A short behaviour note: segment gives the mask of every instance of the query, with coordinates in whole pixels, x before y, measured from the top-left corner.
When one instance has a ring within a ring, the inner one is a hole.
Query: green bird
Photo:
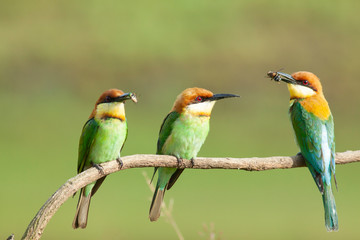
[[[188,88],[181,93],[177,98],[171,111],[164,120],[161,127],[157,144],[157,154],[164,155],[174,155],[180,163],[181,159],[193,160],[197,155],[207,136],[209,131],[209,123],[211,112],[216,100],[232,97],[240,97],[232,94],[214,94],[206,89],[198,88]],[[149,217],[151,221],[156,221],[160,215],[161,205],[164,197],[165,191],[172,187],[184,169],[170,168],[159,167],[161,168],[155,168],[153,177],[158,170],[158,178],[149,213]]]
[[[325,216],[325,226],[328,231],[338,231],[338,219],[334,195],[332,189],[332,179],[333,177],[336,185],[335,170],[335,142],[333,117],[328,104],[323,93],[322,86],[318,77],[314,73],[303,71],[299,71],[291,75],[280,72],[269,72],[267,75],[276,81],[282,81],[287,83],[290,96],[290,107],[289,112],[298,145],[305,160],[305,162],[322,196]],[[304,207],[308,203],[303,203]]]
[[[77,171],[79,173],[93,166],[102,171],[101,167],[98,164],[117,159],[121,165],[120,152],[126,139],[128,130],[125,115],[125,109],[124,104],[126,100],[130,99],[135,102],[138,102],[134,93],[125,93],[117,89],[111,89],[104,92],[97,101],[88,121],[84,125],[80,139],[79,146]],[[105,176],[81,189],[75,217],[72,225],[74,229],[81,228],[85,228],[87,224],[88,214],[91,198],[96,192],[104,180]]]

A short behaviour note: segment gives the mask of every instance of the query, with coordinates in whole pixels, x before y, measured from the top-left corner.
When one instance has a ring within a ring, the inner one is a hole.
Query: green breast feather
[[[78,172],[83,171],[86,167],[91,166],[91,162],[98,164],[104,162],[108,161],[113,160],[120,156],[120,151],[126,139],[127,135],[127,125],[126,121],[121,121],[118,119],[111,118],[104,120],[100,120],[90,119],[85,125],[80,139],[79,148],[78,168]]]
[[[189,114],[184,113],[180,115],[178,119],[173,123],[171,133],[165,142],[162,148],[162,154],[169,154],[185,159],[191,159],[196,157],[198,153],[206,138],[209,131],[209,117],[196,116]]]

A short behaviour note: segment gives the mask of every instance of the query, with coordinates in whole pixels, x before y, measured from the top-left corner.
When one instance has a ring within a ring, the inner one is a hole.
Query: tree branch
[[[301,155],[289,157],[281,156],[276,157],[258,158],[196,158],[194,161],[194,166],[192,166],[191,161],[183,161],[180,167],[178,165],[176,158],[172,156],[162,155],[155,155],[139,154],[122,157],[123,165],[121,169],[116,159],[102,164],[104,174],[107,175],[122,170],[132,168],[155,167],[174,167],[184,168],[207,169],[234,169],[250,171],[259,171],[275,169],[282,169],[302,167],[306,165]],[[47,224],[63,203],[77,191],[88,184],[104,176],[96,169],[92,167],[70,179],[55,192],[44,204],[30,223],[21,239],[40,239],[41,236]],[[349,151],[336,154],[336,164],[343,164],[355,162],[360,162],[360,150],[356,151]]]

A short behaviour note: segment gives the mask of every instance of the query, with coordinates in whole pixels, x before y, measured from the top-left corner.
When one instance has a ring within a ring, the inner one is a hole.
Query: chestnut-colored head
[[[291,75],[285,73],[279,72],[273,72],[269,71],[267,75],[276,81],[282,81],[288,83],[288,87],[290,94],[290,99],[304,99],[318,94],[322,95],[322,87],[319,78],[314,74],[310,72],[302,71],[296,72]]]
[[[305,98],[310,97],[317,94],[322,94],[322,87],[319,78],[314,74],[310,72],[303,71],[299,71],[292,74],[291,76],[295,79],[296,83],[288,84],[289,91],[292,98]]]
[[[202,102],[204,98],[205,99],[209,98],[213,96],[212,92],[202,88],[193,87],[195,88],[190,88],[186,89],[179,95],[178,96],[175,102],[172,110],[179,112],[177,113],[182,113],[188,105]]]
[[[327,120],[331,114],[329,106],[323,94],[322,87],[319,78],[314,74],[310,72],[302,71],[293,73],[292,75],[280,72],[268,72],[269,77],[276,81],[282,81],[287,83],[290,94],[290,105],[294,104],[294,100],[300,100],[300,103],[304,109],[313,114],[319,118],[323,120]]]
[[[213,107],[216,101],[222,99],[232,97],[238,97],[237,95],[229,94],[214,94],[210,91],[202,88],[193,87],[195,88],[189,88],[184,90],[177,98],[171,111],[175,111],[179,113],[182,113],[186,111],[192,114],[197,115],[206,116],[210,116]]]
[[[98,119],[107,118],[118,118],[122,120],[125,120],[125,115],[124,102],[129,99],[137,103],[137,99],[135,94],[131,93],[124,93],[123,91],[116,89],[109,89],[101,94],[95,105],[95,107],[91,114],[89,118],[100,118]]]

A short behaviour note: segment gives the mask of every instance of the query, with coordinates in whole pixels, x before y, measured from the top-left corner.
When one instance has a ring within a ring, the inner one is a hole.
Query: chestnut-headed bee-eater
[[[125,115],[125,109],[124,104],[126,100],[130,99],[135,102],[138,102],[134,93],[125,93],[117,89],[111,89],[104,92],[97,101],[93,110],[88,120],[85,124],[83,128],[79,143],[78,162],[77,172],[79,173],[93,166],[99,168],[97,169],[102,170],[98,164],[117,159],[121,164],[120,156],[120,152],[127,137],[128,130]],[[96,192],[104,180],[105,176],[81,189],[75,217],[72,225],[74,229],[79,228],[85,228],[87,224],[88,214],[91,198]]]
[[[232,97],[240,97],[232,94],[214,94],[206,89],[198,88],[188,88],[181,93],[177,98],[170,113],[166,117],[163,122],[160,130],[157,145],[157,154],[170,155],[174,156],[179,160],[184,159],[193,161],[196,157],[208,134],[209,130],[209,122],[212,109],[216,101],[222,99]],[[161,206],[165,192],[172,187],[184,169],[159,167],[154,169],[154,175],[158,170],[158,178],[149,213],[149,217],[151,221],[156,221],[160,215]]]
[[[268,76],[276,81],[280,81],[286,82],[290,93],[290,108],[289,113],[298,144],[307,166],[310,171],[313,178],[322,195],[325,214],[325,224],[327,231],[338,231],[338,220],[334,196],[332,191],[331,182],[333,176],[336,185],[335,170],[335,152],[334,129],[333,118],[328,104],[324,96],[321,84],[319,78],[311,72],[300,71],[296,72],[291,75],[279,72],[268,72]]]

